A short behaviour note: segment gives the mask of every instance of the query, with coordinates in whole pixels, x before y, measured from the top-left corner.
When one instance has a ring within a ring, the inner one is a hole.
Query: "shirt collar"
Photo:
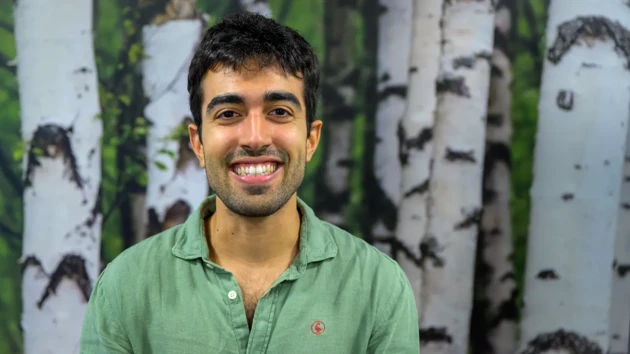
[[[303,273],[309,263],[322,261],[336,256],[338,249],[331,232],[330,226],[318,218],[310,207],[298,197],[297,201],[302,217],[302,222],[300,231],[299,252],[291,267],[289,277],[296,278]],[[201,258],[215,267],[220,267],[209,260],[209,251],[204,234],[204,220],[216,211],[216,196],[212,195],[206,198],[189,216],[183,225],[175,231],[177,235],[175,244],[172,248],[173,255],[184,260],[189,260]]]

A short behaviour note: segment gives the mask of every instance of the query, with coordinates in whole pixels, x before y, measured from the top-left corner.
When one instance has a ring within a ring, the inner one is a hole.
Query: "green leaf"
[[[140,116],[138,118],[137,116],[134,122],[136,126],[141,126],[139,127],[145,126],[147,125],[147,121],[144,117]]]
[[[129,63],[134,64],[144,57],[142,47],[140,43],[135,43],[130,46],[130,48],[128,53]]]
[[[133,128],[133,136],[136,137],[143,137],[148,135],[148,129],[145,127],[139,126],[137,126]]]
[[[119,95],[118,99],[124,104],[124,105],[129,106],[131,102],[129,101],[131,101],[129,96],[122,94],[124,95]]]
[[[123,27],[127,35],[132,35],[135,33],[137,25],[130,19],[125,19],[123,22]]]
[[[146,173],[143,173],[139,175],[137,181],[142,187],[146,187],[148,180]]]
[[[176,158],[176,153],[173,151],[165,149],[160,149],[159,151],[158,149],[158,154],[164,154],[169,155],[174,161]]]
[[[35,156],[42,156],[44,155],[44,151],[39,147],[33,147],[32,152]]]
[[[159,161],[154,161],[154,163],[156,166],[157,167],[161,170],[167,170],[167,166],[163,163]]]
[[[26,146],[22,143],[19,143],[14,147],[12,155],[13,159],[17,162],[22,160],[25,150],[24,146]]]

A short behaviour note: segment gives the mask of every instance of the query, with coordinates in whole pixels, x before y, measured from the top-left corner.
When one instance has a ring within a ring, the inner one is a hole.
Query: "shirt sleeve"
[[[112,305],[112,299],[108,297],[108,293],[111,289],[107,289],[105,278],[105,270],[99,277],[88,303],[86,314],[84,319],[80,343],[80,354],[110,354],[133,353],[130,343],[125,332],[120,323],[119,310]]]
[[[396,280],[392,288],[386,290],[386,295],[390,297],[389,304],[381,309],[374,329],[368,345],[368,354],[390,353],[405,354],[420,354],[418,314],[414,294],[408,279],[403,271],[397,266],[397,276],[393,276]]]

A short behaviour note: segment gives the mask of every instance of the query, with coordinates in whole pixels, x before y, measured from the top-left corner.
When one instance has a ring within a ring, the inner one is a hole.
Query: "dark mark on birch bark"
[[[58,286],[64,278],[70,279],[76,283],[80,290],[86,302],[88,301],[92,291],[92,287],[85,263],[85,259],[81,255],[73,254],[67,254],[62,259],[55,270],[50,276],[50,280],[37,304],[38,308],[41,308],[50,295],[54,295]]]
[[[585,336],[575,332],[560,329],[556,331],[540,334],[527,343],[527,347],[518,354],[534,354],[545,353],[552,350],[559,351],[564,350],[568,353],[575,354],[603,354],[603,351],[596,342],[592,341]]]
[[[556,102],[558,107],[562,109],[563,110],[568,111],[572,110],[574,102],[574,95],[572,91],[564,90],[560,90],[557,95]]]
[[[559,279],[559,277],[553,269],[545,269],[543,270],[542,270],[538,273],[537,278],[545,280],[554,280]]]
[[[627,68],[630,68],[630,32],[622,25],[618,22],[614,21],[602,16],[578,16],[557,26],[556,31],[556,37],[553,43],[548,49],[547,59],[556,65],[575,43],[581,38],[586,37],[590,39],[597,39],[602,40],[611,39],[615,44],[615,48],[618,52],[622,53],[627,62]]]

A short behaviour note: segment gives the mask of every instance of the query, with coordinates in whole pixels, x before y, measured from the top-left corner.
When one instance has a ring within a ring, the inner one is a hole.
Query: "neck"
[[[211,218],[206,219],[205,223],[210,253],[210,260],[222,266],[229,264],[235,264],[248,267],[271,267],[283,262],[288,267],[297,253],[301,220],[297,207],[297,198],[295,193],[284,206],[275,213],[266,217],[245,217],[237,214],[228,209],[220,199],[216,197],[216,210]]]

